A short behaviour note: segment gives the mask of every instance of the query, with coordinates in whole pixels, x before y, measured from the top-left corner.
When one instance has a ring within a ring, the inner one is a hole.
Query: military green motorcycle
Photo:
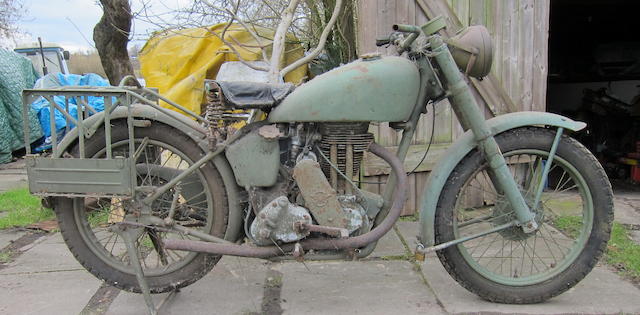
[[[327,72],[296,88],[288,84],[206,81],[204,116],[200,116],[146,88],[126,86],[87,89],[73,88],[25,91],[25,103],[36,97],[46,97],[60,112],[65,110],[53,101],[54,96],[70,98],[104,97],[106,111],[85,117],[85,109],[76,117],[64,113],[67,120],[76,126],[60,141],[53,136],[55,145],[51,157],[28,155],[30,190],[55,209],[63,237],[78,261],[97,277],[120,289],[143,293],[151,305],[149,294],[171,291],[192,284],[210,271],[223,255],[263,258],[308,260],[361,258],[371,254],[378,240],[394,226],[404,206],[408,179],[403,163],[420,117],[429,105],[447,98],[466,132],[444,153],[429,175],[419,203],[420,233],[415,251],[417,260],[434,251],[452,277],[467,289],[487,300],[504,303],[538,303],[569,290],[589,273],[603,253],[610,234],[613,215],[612,189],[604,171],[592,154],[566,134],[583,129],[586,125],[555,114],[539,112],[512,113],[485,120],[466,81],[467,76],[482,78],[489,73],[492,57],[490,38],[485,28],[476,25],[447,40],[437,34],[445,26],[440,18],[421,26],[396,25],[390,37],[378,41],[378,45],[394,45],[401,56],[369,56]],[[364,154],[373,154],[390,165],[391,173],[382,196],[362,190],[360,172]],[[373,122],[385,122],[403,133],[397,152],[392,153],[375,143],[368,129]],[[158,98],[182,112],[183,116],[158,105]],[[236,131],[232,124],[248,119],[250,123]],[[253,122],[258,113],[266,113],[266,119]],[[251,118],[241,110],[251,110]]]

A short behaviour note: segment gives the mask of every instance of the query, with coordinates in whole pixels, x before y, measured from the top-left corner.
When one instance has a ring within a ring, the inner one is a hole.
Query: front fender
[[[171,126],[176,129],[192,138],[205,152],[209,150],[206,135],[193,129],[203,129],[196,122],[178,113],[172,114],[167,114],[147,105],[139,104],[135,104],[131,106],[132,115],[134,119],[147,120],[162,123]],[[238,238],[242,229],[242,212],[240,198],[240,191],[236,183],[234,174],[223,153],[213,159],[214,165],[219,172],[223,180],[228,198],[229,210],[228,226],[224,238],[230,241],[236,241]],[[78,128],[74,128],[62,139],[58,145],[58,157],[71,148],[78,142]],[[128,115],[128,109],[124,106],[120,106],[113,110],[110,116],[111,120],[127,119]],[[86,126],[92,126],[99,121],[99,125],[100,129],[104,123],[104,112],[100,112],[88,118],[84,121]]]
[[[422,243],[427,247],[435,245],[434,225],[435,219],[435,213],[440,194],[450,174],[462,159],[476,147],[477,143],[474,139],[472,132],[469,130],[460,137],[457,140],[442,156],[430,174],[420,197],[419,207],[420,227],[420,233],[419,237]],[[566,117],[551,113],[527,111],[529,112],[519,112],[506,114],[487,120],[487,123],[494,136],[503,132],[520,127],[531,126],[550,126],[561,127],[568,130],[577,131],[586,127],[586,123],[574,121]]]

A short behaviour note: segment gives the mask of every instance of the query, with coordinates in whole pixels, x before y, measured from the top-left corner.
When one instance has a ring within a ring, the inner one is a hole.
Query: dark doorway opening
[[[640,1],[632,0],[552,0],[549,36],[549,76],[547,98],[547,110],[589,123],[588,128],[575,136],[594,153],[605,167],[610,177],[640,183],[640,134]]]

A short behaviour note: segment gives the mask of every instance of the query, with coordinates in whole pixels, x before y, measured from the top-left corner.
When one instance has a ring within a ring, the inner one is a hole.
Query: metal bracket
[[[559,143],[564,129],[560,126],[557,130],[555,138],[547,158],[547,162],[544,167],[540,183],[537,189],[534,201],[532,208],[536,209],[541,198],[544,188],[546,179],[550,170],[552,162],[555,156],[557,149]]]
[[[461,238],[425,248],[423,244],[418,244],[416,250],[416,259],[419,260],[424,261],[424,254],[437,251],[442,249],[481,237],[490,234],[495,233],[500,231],[517,225],[518,223],[516,220],[511,222],[497,226],[491,229]]]

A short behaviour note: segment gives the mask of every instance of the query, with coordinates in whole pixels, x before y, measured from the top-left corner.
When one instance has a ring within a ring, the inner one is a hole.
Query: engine
[[[245,234],[259,245],[296,242],[315,233],[338,237],[345,237],[358,233],[366,233],[371,227],[371,220],[382,206],[382,198],[377,195],[360,191],[353,181],[358,175],[364,155],[374,138],[368,131],[369,122],[341,122],[307,123],[285,122],[274,124],[262,122],[248,125],[241,130],[241,137],[226,145],[225,155],[234,173],[237,184],[248,192],[248,212],[245,218]],[[268,112],[292,90],[292,85],[279,86],[254,83],[208,81],[205,86],[207,101],[203,110],[208,127],[208,140],[212,151],[235,134],[234,123],[247,119],[246,109],[256,109]]]
[[[359,190],[352,182],[358,175],[365,152],[373,140],[373,135],[368,132],[368,123],[325,123],[321,124],[292,124],[279,126],[283,135],[280,142],[283,170],[281,176],[290,178],[281,178],[274,187],[253,189],[251,198],[254,202],[254,209],[259,209],[248,231],[254,242],[260,245],[270,245],[276,242],[293,242],[306,237],[313,233],[327,234],[336,237],[345,237],[349,235],[368,231],[371,225],[370,208],[377,207],[376,212],[382,204],[381,199],[370,203],[372,197]]]

